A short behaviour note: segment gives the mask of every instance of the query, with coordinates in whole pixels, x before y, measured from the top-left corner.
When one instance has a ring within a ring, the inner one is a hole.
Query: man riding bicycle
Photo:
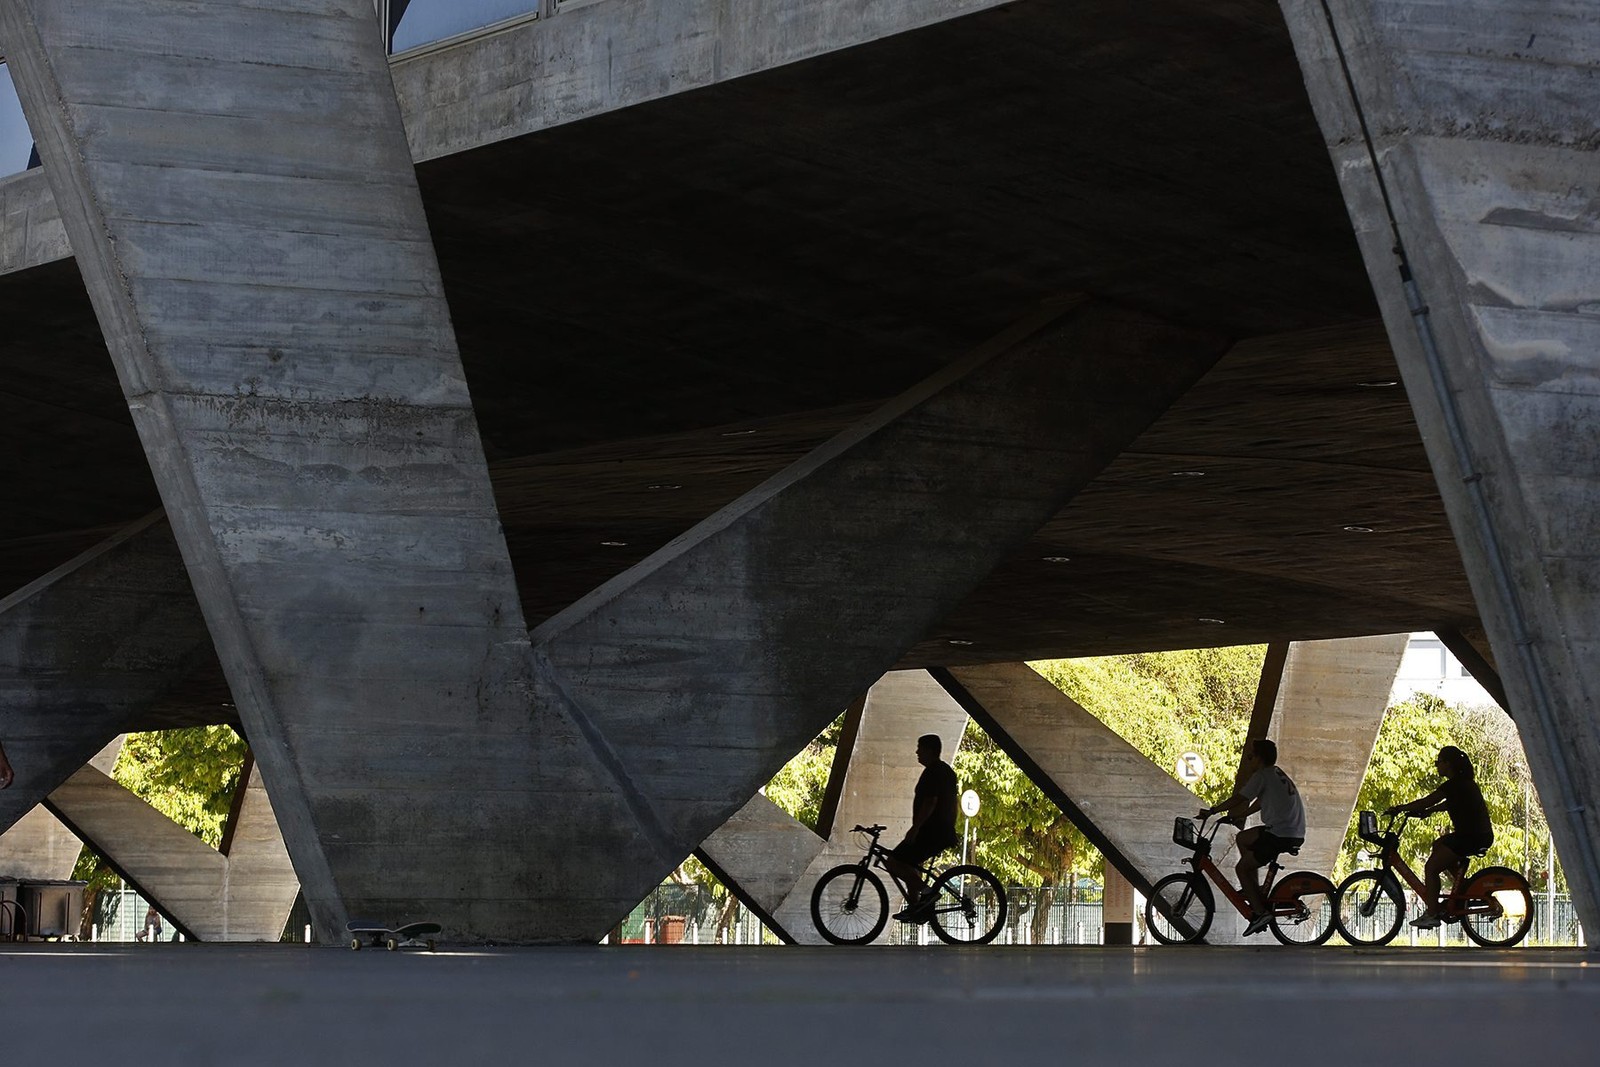
[[[956,827],[958,781],[953,768],[941,759],[942,741],[937,734],[927,734],[917,739],[916,758],[924,769],[915,786],[911,826],[902,842],[891,850],[883,864],[905,890],[907,907],[893,916],[896,920],[912,923],[926,923],[932,914],[923,905],[924,885],[920,869],[930,860],[960,842]]]
[[[1246,742],[1241,764],[1241,777],[1245,780],[1236,793],[1212,808],[1201,809],[1204,818],[1218,811],[1228,810],[1233,821],[1240,824],[1251,814],[1260,811],[1262,825],[1243,830],[1234,840],[1241,856],[1235,867],[1241,890],[1252,908],[1252,916],[1244,932],[1247,937],[1259,933],[1271,925],[1272,913],[1261,887],[1257,871],[1275,860],[1283,852],[1298,849],[1305,837],[1305,814],[1303,802],[1292,780],[1276,765],[1277,751],[1275,743],[1264,738]]]

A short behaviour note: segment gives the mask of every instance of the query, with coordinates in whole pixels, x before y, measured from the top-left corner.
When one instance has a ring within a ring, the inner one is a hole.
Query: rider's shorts
[[[1438,843],[1443,844],[1458,856],[1466,857],[1478,854],[1488,849],[1494,839],[1492,834],[1484,835],[1452,831],[1438,837]]]
[[[889,852],[893,857],[914,865],[920,865],[959,843],[959,838],[945,838],[928,835],[920,835],[917,839],[897,845]]]
[[[1259,865],[1263,866],[1275,860],[1284,852],[1299,848],[1304,842],[1304,838],[1294,838],[1280,837],[1263,828],[1258,834],[1250,850]]]

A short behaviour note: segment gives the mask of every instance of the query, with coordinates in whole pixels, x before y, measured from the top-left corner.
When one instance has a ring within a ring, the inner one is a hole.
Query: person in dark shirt
[[[894,916],[897,920],[914,923],[927,922],[930,912],[918,906],[924,903],[921,866],[934,857],[960,842],[956,827],[958,781],[953,768],[941,759],[942,743],[939,735],[929,734],[918,738],[916,753],[918,762],[925,768],[915,787],[911,826],[902,842],[892,849],[884,865],[905,891],[907,907]]]
[[[3,745],[0,745],[0,790],[10,786],[14,778],[14,772],[6,756]]]
[[[1486,851],[1495,838],[1486,803],[1475,779],[1475,772],[1469,757],[1456,746],[1444,746],[1436,757],[1436,769],[1447,779],[1441,786],[1422,798],[1386,809],[1385,814],[1404,813],[1422,816],[1443,809],[1451,819],[1451,829],[1435,840],[1425,868],[1426,911],[1410,924],[1425,930],[1440,925],[1439,904],[1442,873],[1448,870],[1457,884],[1465,873],[1469,857]]]

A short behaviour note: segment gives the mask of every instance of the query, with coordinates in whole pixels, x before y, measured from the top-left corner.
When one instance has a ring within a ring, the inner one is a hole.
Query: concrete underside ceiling
[[[834,54],[426,162],[418,172],[529,626],[536,626],[865,414],[1057,294],[1079,292],[1236,339],[1229,355],[905,657],[902,666],[987,662],[1452,627],[1476,632],[1477,616],[1408,404],[1397,372],[1280,12],[1274,0],[1063,4],[1029,0]],[[68,259],[0,276],[1,472],[10,491],[0,521],[0,588],[15,589],[160,504],[75,264]],[[215,721],[230,699],[214,664],[166,699],[162,721]]]

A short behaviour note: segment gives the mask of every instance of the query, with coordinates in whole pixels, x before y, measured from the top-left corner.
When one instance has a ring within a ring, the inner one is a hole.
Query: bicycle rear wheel
[[[1508,868],[1495,866],[1482,869],[1468,880],[1461,893],[1465,910],[1460,922],[1467,937],[1481,946],[1500,947],[1515,945],[1525,937],[1531,926],[1533,918],[1531,891],[1524,876]]]
[[[1400,931],[1406,912],[1405,898],[1394,881],[1385,879],[1382,872],[1375,870],[1355,872],[1347,877],[1338,889],[1335,903],[1334,920],[1340,934],[1347,943],[1356,946],[1383,946],[1392,941]]]
[[[1284,876],[1274,885],[1269,902],[1272,910],[1271,929],[1275,937],[1284,945],[1318,946],[1327,941],[1333,932],[1336,889],[1330,879],[1312,872],[1298,871]]]
[[[986,869],[976,865],[958,865],[947,870],[938,877],[929,891],[935,895],[930,922],[936,937],[949,944],[981,945],[991,942],[1003,927],[1007,909],[1005,890],[998,878]]]
[[[814,925],[823,938],[833,944],[867,944],[882,932],[889,915],[888,895],[880,879],[861,864],[847,864],[832,868],[820,878],[812,894],[811,911]]]
[[[1214,912],[1214,903],[1209,888],[1200,874],[1182,872],[1167,876],[1155,884],[1145,906],[1146,929],[1161,943],[1171,945],[1196,942],[1204,937],[1210,926]]]

